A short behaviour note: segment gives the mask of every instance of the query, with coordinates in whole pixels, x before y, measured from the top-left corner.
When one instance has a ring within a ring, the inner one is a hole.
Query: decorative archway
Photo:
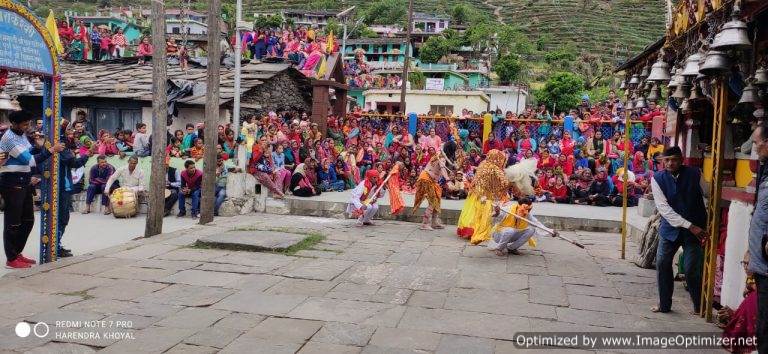
[[[40,77],[43,83],[43,129],[47,139],[47,145],[59,143],[61,94],[59,64],[55,45],[50,33],[42,24],[39,19],[24,6],[11,0],[0,0],[0,68],[12,72],[17,72]],[[45,163],[41,185],[40,255],[39,260],[41,264],[56,260],[59,237],[58,202],[59,178],[58,174],[59,164],[59,157],[55,154]]]

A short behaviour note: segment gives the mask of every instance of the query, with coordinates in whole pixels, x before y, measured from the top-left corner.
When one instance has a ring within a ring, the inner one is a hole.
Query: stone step
[[[301,234],[271,231],[256,230],[252,231],[232,231],[203,237],[197,240],[198,245],[222,249],[252,251],[283,251],[301,242],[309,236]]]

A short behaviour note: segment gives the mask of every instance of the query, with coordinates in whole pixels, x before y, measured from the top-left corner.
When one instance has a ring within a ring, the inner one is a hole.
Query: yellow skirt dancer
[[[507,159],[505,153],[495,149],[488,152],[487,158],[478,166],[472,188],[463,208],[458,221],[457,235],[462,238],[470,239],[472,244],[478,244],[489,239],[490,235],[493,212],[493,203],[505,199],[506,192],[508,187],[508,182],[503,169]]]

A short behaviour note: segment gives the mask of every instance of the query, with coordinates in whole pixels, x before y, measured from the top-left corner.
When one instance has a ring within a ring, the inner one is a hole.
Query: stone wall
[[[243,105],[241,116],[252,114],[262,116],[271,111],[295,111],[310,112],[312,103],[312,89],[308,81],[304,78],[297,78],[287,71],[283,71],[248,92],[244,93],[241,101]]]

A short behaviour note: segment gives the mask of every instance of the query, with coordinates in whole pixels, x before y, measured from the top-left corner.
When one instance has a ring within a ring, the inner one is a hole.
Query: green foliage
[[[407,13],[408,5],[405,0],[377,0],[368,6],[364,11],[362,17],[364,23],[368,25],[375,24],[393,24],[404,23],[407,19]]]
[[[436,63],[444,56],[450,53],[453,48],[451,41],[441,36],[432,36],[424,43],[419,51],[419,59],[424,63]]]
[[[408,73],[408,80],[411,84],[411,88],[418,90],[424,89],[426,82],[426,77],[423,72],[419,70],[415,70]]]
[[[454,6],[451,10],[451,17],[452,23],[462,25],[469,24],[470,22],[472,8],[471,10],[466,4],[462,3]]]
[[[34,12],[39,18],[44,19],[49,15],[50,8],[48,6],[42,5],[34,9]]]
[[[498,25],[494,26],[497,39],[498,51],[499,55],[511,53],[522,55],[528,55],[534,52],[534,48],[527,35],[525,34],[515,26],[507,24],[508,25]]]
[[[486,22],[480,22],[469,27],[464,34],[466,42],[476,50],[474,51],[485,52],[490,47],[498,24],[494,24]]]
[[[518,56],[511,54],[509,54],[502,57],[494,63],[493,69],[499,77],[500,82],[503,84],[507,84],[519,80],[521,76],[524,66]]]
[[[341,38],[339,37],[343,35],[343,28],[341,24],[335,19],[330,19],[327,21],[327,25],[324,30],[326,35],[330,33],[333,33],[336,38]]]
[[[536,90],[534,94],[537,101],[546,104],[550,107],[555,107],[556,112],[566,111],[577,106],[581,100],[581,95],[584,90],[584,86],[585,82],[583,78],[577,74],[566,72],[558,72],[549,77],[542,89]]]
[[[536,47],[538,51],[545,51],[549,44],[553,41],[553,37],[552,34],[548,33],[541,33],[538,38],[536,42]]]
[[[544,59],[546,63],[552,65],[558,62],[563,61],[575,61],[578,55],[574,46],[570,45],[566,45],[560,47],[553,51],[549,51],[544,55]]]
[[[272,15],[262,15],[255,17],[254,22],[254,28],[258,29],[262,29],[279,28],[281,27],[284,21],[283,17],[278,14]]]
[[[308,5],[308,8],[312,10],[334,10],[341,9],[342,5],[341,1],[337,0],[311,0]]]

